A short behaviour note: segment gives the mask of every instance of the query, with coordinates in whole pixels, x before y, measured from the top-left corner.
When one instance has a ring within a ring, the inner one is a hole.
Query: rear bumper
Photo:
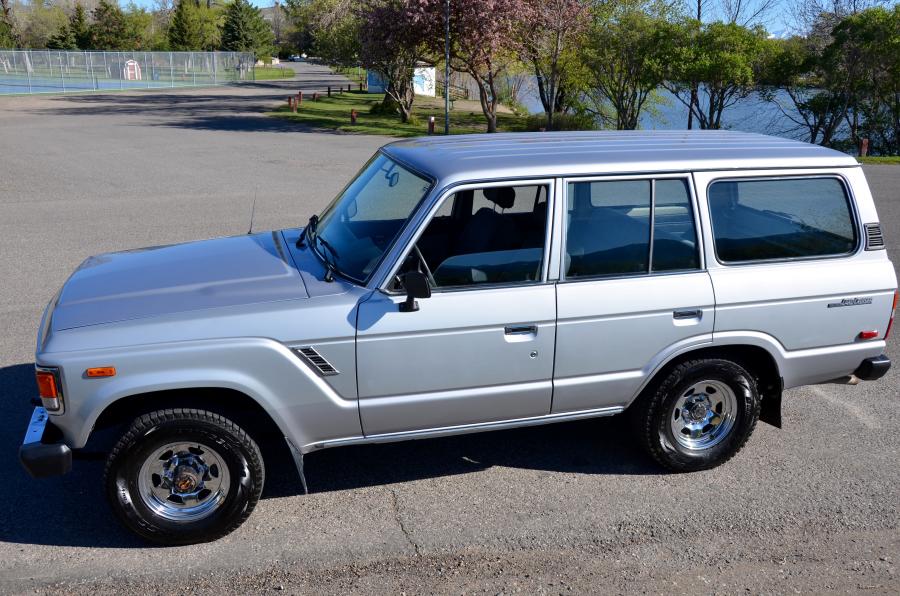
[[[47,429],[52,428],[47,411],[41,407],[35,407],[22,444],[19,449],[19,459],[24,468],[32,477],[39,478],[66,474],[71,470],[72,462],[72,451],[68,446],[62,443],[54,443],[44,442]]]
[[[882,354],[882,355],[865,359],[853,373],[857,377],[862,380],[876,380],[881,378],[887,373],[891,366],[891,362],[889,358]]]

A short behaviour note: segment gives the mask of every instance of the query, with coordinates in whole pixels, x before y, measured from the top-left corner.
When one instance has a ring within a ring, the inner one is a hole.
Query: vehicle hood
[[[51,329],[57,331],[105,323],[204,309],[304,298],[308,297],[302,278],[286,252],[281,235],[275,231],[255,234],[111,253],[91,257],[84,261],[72,275],[62,289],[52,314]]]

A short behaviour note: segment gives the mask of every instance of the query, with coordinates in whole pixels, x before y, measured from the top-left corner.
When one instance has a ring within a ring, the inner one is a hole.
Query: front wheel
[[[640,404],[637,413],[638,428],[644,449],[659,463],[671,471],[684,472],[708,469],[724,463],[740,450],[754,430],[760,412],[760,400],[754,377],[737,363],[722,359],[703,359],[685,362],[673,368],[656,388]]]
[[[105,481],[107,494],[113,510],[126,527],[147,540],[166,545],[190,544],[214,540],[234,530],[250,515],[260,496],[264,481],[264,467],[259,448],[249,435],[230,420],[212,412],[190,409],[168,409],[150,413],[139,417],[117,443],[106,462]]]

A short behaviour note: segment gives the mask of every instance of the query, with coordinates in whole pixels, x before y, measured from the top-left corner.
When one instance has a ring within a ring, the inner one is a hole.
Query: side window
[[[483,284],[523,283],[539,281],[542,275],[547,223],[547,203],[548,189],[546,185],[495,187],[459,191],[446,199],[421,235],[413,253],[404,268],[418,267],[426,273],[430,272],[432,285],[437,288],[475,286]]]
[[[655,199],[652,272],[658,272],[697,269],[699,264],[695,223],[687,181],[683,179],[660,179],[655,181]]]
[[[847,195],[841,181],[835,178],[797,178],[720,181],[710,184],[708,198],[717,255],[724,262],[733,262],[831,256],[851,253],[857,244],[856,231]]]
[[[568,220],[566,238],[566,277],[571,278],[697,269],[699,265],[696,231],[687,182],[682,179],[573,182],[568,185]]]
[[[566,242],[567,277],[609,275],[646,272],[648,268],[650,235],[651,182],[647,180],[630,181],[570,182],[568,190],[568,223]]]

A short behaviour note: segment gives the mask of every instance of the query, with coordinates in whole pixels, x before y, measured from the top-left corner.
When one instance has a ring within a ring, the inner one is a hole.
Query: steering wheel
[[[417,244],[414,247],[415,252],[420,262],[425,270],[424,272],[430,285],[433,287],[437,287],[436,281],[421,252]]]

